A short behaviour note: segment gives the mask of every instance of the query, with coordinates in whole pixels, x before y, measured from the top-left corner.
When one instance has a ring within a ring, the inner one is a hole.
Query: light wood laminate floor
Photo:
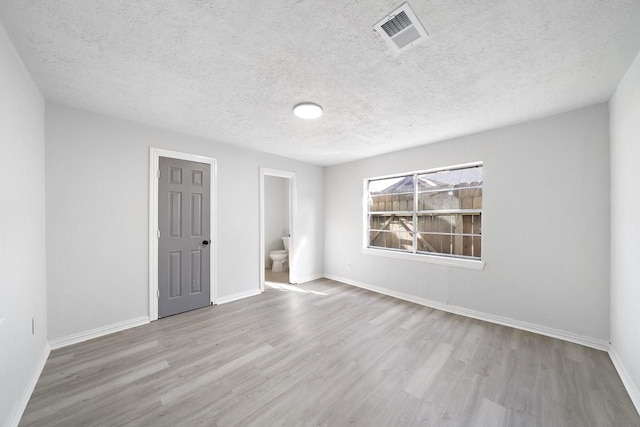
[[[29,426],[109,426],[128,425],[151,426],[304,426],[308,425],[341,426],[640,426],[640,419],[606,353],[559,340],[439,311],[328,280],[320,280],[297,286],[275,284],[259,296],[162,319],[157,322],[53,351],[31,398],[20,425]]]

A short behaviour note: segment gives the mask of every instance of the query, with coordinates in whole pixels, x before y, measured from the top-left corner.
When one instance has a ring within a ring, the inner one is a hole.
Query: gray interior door
[[[158,316],[163,317],[207,306],[210,302],[210,165],[196,162],[160,157],[159,162],[160,167],[158,204],[159,218],[158,284],[159,288]]]

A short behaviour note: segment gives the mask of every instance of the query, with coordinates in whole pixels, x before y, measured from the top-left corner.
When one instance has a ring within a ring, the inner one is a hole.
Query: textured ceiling
[[[43,94],[50,101],[120,117],[218,141],[269,152],[322,165],[339,163],[561,112],[608,100],[640,48],[640,0],[538,0],[534,1],[456,0],[409,0],[412,7],[431,36],[425,42],[397,55],[370,27],[402,2],[398,0],[339,1],[289,0],[249,1],[153,0],[1,0],[0,18]],[[301,101],[317,102],[325,108],[323,118],[312,121],[297,119],[292,113],[292,106]]]

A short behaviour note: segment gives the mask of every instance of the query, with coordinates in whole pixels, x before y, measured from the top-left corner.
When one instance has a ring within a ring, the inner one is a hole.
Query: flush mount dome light
[[[321,106],[314,103],[306,102],[295,105],[293,110],[295,115],[300,118],[305,119],[314,119],[319,118],[322,114],[323,110]]]

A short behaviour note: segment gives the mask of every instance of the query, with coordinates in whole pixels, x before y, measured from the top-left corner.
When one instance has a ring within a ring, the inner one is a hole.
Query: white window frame
[[[368,208],[369,190],[369,182],[375,180],[404,177],[412,175],[430,173],[449,170],[468,168],[478,166],[483,166],[483,162],[468,163],[417,171],[365,178],[363,181],[363,198],[362,202],[363,210],[363,237],[362,252],[363,254],[430,263],[476,270],[483,270],[485,265],[484,256],[484,251],[482,251],[481,259],[473,259],[415,252],[409,252],[369,246],[369,212]],[[417,214],[417,209],[415,206],[417,200],[414,196],[414,207],[413,212],[414,218]],[[414,251],[416,248],[416,241],[417,237],[414,233]],[[484,232],[481,240],[484,242]],[[482,216],[484,210],[480,209]],[[485,228],[483,217],[483,229]]]

